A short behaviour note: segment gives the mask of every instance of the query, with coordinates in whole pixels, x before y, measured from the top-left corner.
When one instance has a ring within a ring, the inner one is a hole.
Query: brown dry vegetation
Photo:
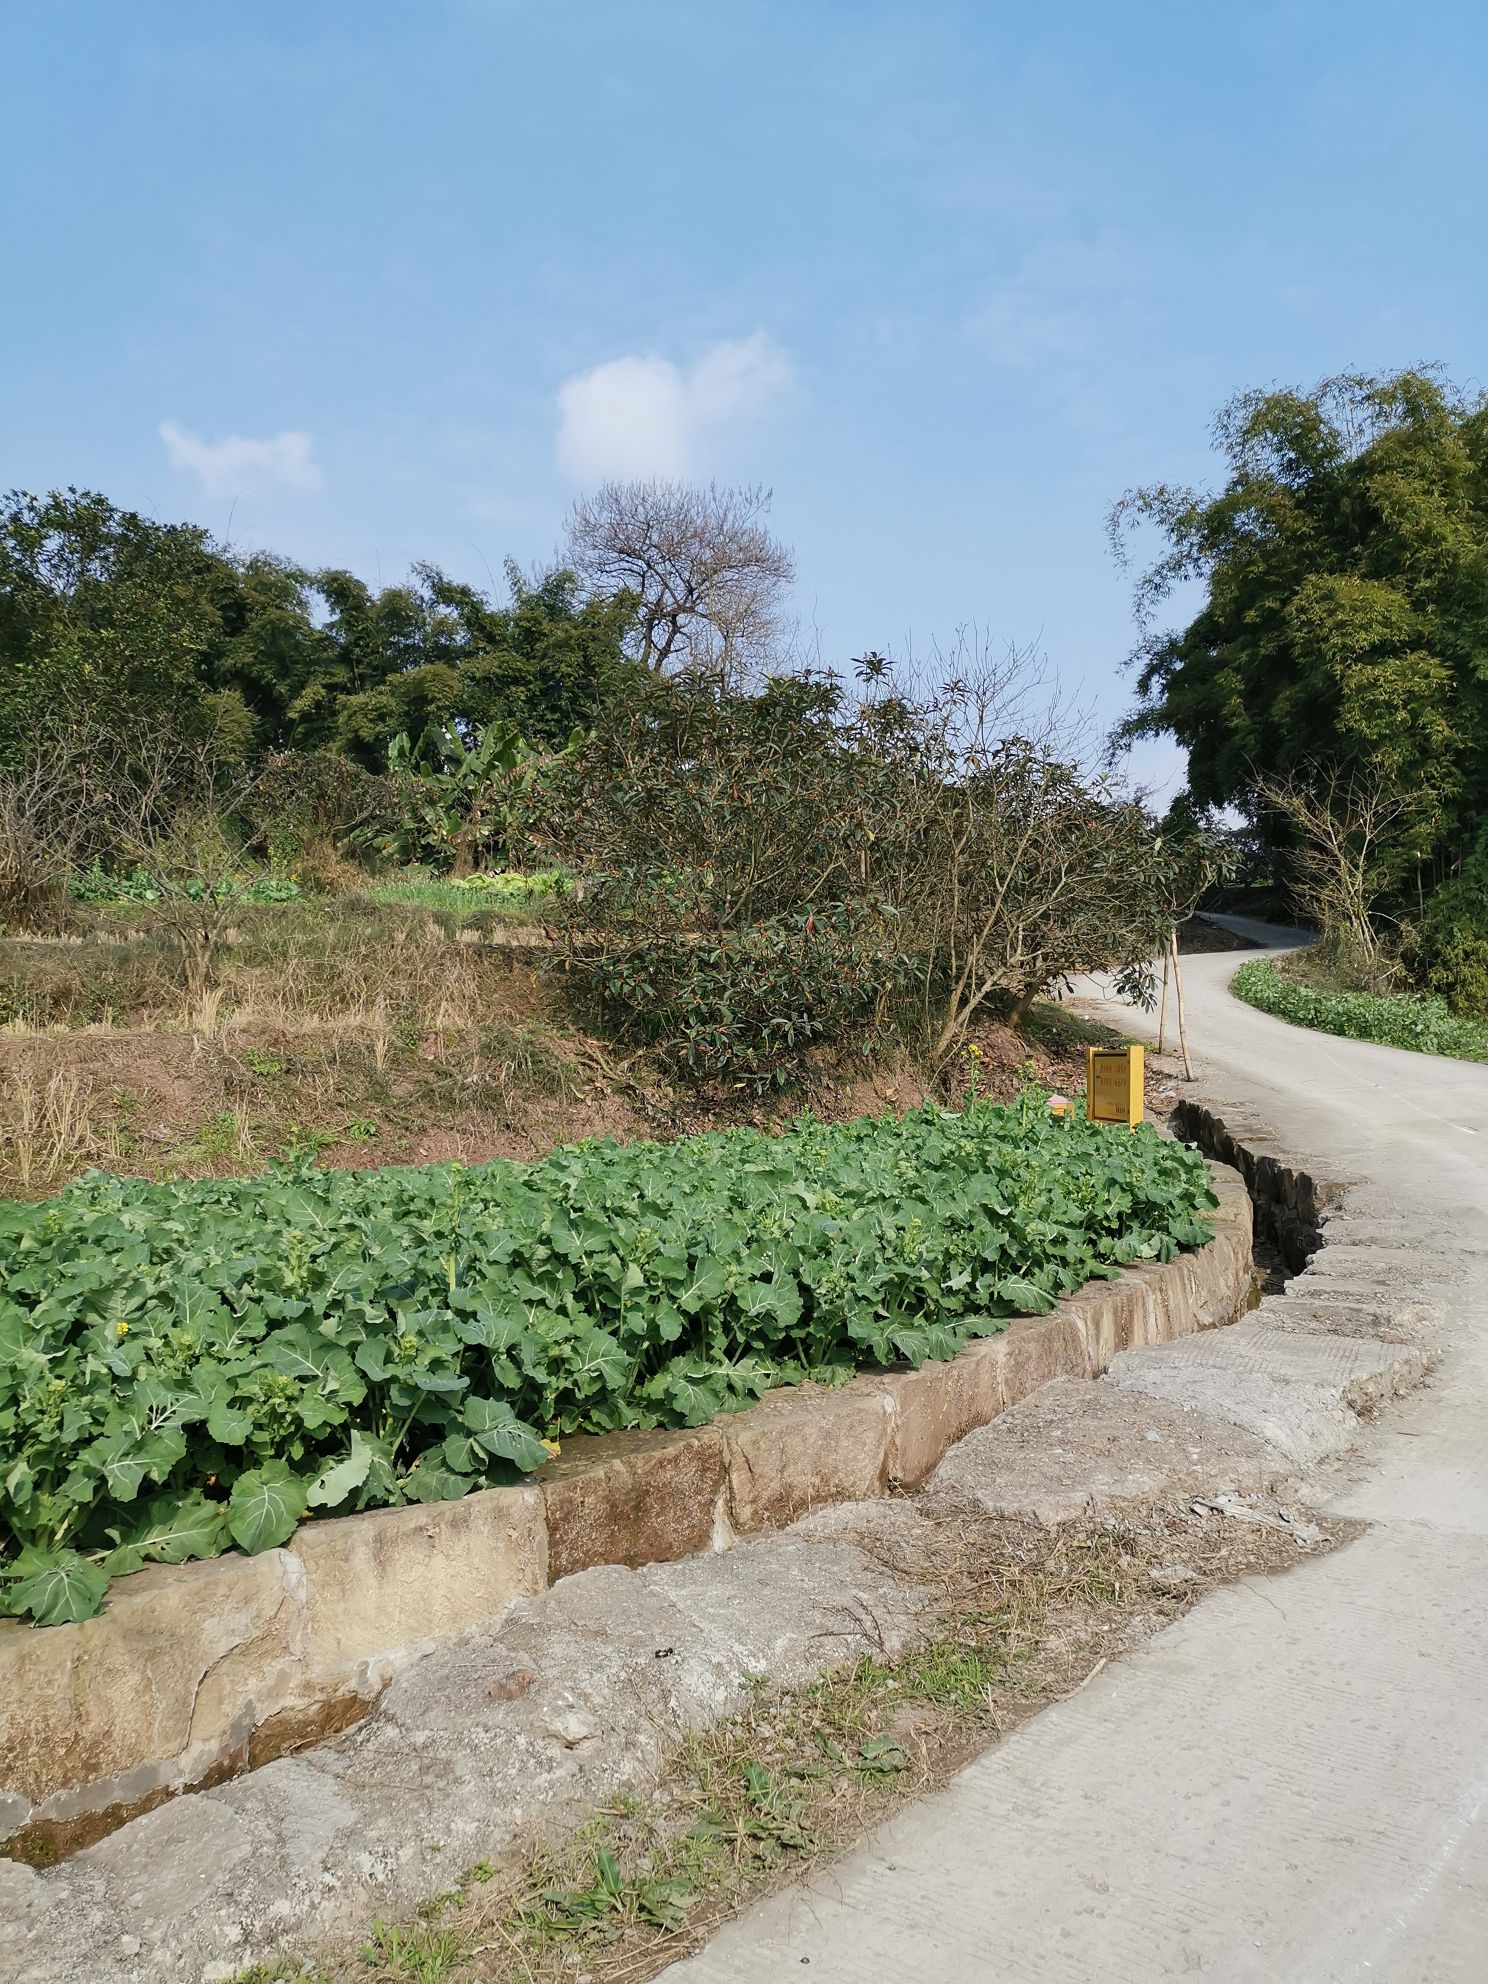
[[[543,926],[494,913],[455,914],[342,897],[245,909],[224,942],[216,986],[189,999],[168,934],[138,915],[80,908],[69,936],[0,939],[0,1195],[41,1196],[92,1166],[156,1178],[246,1174],[298,1153],[337,1166],[538,1156],[559,1143],[595,1136],[673,1135],[735,1121],[770,1125],[808,1106],[831,1119],[912,1106],[927,1095],[926,1071],[903,1049],[864,1058],[816,1056],[801,1086],[773,1097],[678,1088],[646,1056],[624,1055],[572,1022],[559,979],[548,971]],[[950,1075],[950,1093],[964,1086],[974,1058],[981,1092],[1008,1097],[1029,1077],[1067,1088],[1080,1084],[1085,1024],[1050,1006],[1036,1010],[1022,1033],[989,1020],[976,1031],[978,1053]]]

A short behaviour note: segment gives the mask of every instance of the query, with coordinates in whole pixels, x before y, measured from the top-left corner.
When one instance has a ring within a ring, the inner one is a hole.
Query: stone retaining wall
[[[1220,1115],[1203,1103],[1182,1098],[1173,1109],[1171,1123],[1175,1135],[1201,1149],[1209,1159],[1241,1173],[1254,1206],[1255,1231],[1278,1248],[1290,1272],[1301,1273],[1321,1244],[1321,1221],[1326,1208],[1340,1200],[1346,1187],[1297,1169],[1269,1146],[1265,1135],[1245,1125],[1233,1130]]]
[[[1097,1377],[1117,1352],[1230,1322],[1247,1303],[1251,1285],[1251,1200],[1236,1171],[1211,1164],[1220,1201],[1210,1244],[1165,1264],[1127,1268],[1115,1282],[1094,1282],[1043,1317],[1016,1319],[1003,1334],[971,1343],[953,1360],[903,1372],[860,1375],[840,1390],[794,1387],[700,1428],[573,1439],[531,1485],[478,1492],[460,1501],[310,1521],[282,1549],[146,1570],[115,1582],[99,1618],[49,1629],[0,1622],[0,1853],[41,1861],[77,1849],[165,1797],[236,1774],[349,1724],[375,1700],[398,1666],[465,1630],[493,1625],[510,1603],[576,1571],[606,1563],[635,1566],[728,1547],[735,1536],[785,1524],[813,1507],[921,1485],[955,1442],[1057,1376]]]

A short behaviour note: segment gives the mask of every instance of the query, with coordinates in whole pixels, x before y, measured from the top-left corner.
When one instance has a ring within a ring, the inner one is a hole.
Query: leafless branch
[[[796,575],[792,554],[765,527],[771,492],[760,487],[735,488],[654,481],[609,482],[574,504],[567,522],[566,560],[591,589],[610,594],[628,592],[636,599],[635,652],[653,670],[704,669],[732,682],[742,681],[766,661],[780,637],[782,596]]]

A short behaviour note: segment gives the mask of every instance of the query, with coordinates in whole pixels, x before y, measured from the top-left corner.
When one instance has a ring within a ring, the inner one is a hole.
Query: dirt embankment
[[[903,1048],[811,1058],[797,1087],[762,1095],[745,1088],[701,1088],[676,1081],[656,1057],[620,1048],[576,1024],[557,982],[504,932],[472,931],[417,912],[378,915],[333,907],[316,915],[261,914],[224,948],[218,985],[193,1003],[183,997],[166,948],[147,932],[101,932],[84,941],[0,940],[0,1196],[44,1196],[91,1167],[155,1178],[244,1175],[296,1156],[339,1167],[537,1157],[559,1144],[592,1137],[672,1136],[739,1123],[770,1128],[806,1108],[829,1120],[915,1106],[932,1090],[928,1070]],[[974,1079],[981,1093],[1005,1100],[1030,1081],[1078,1093],[1089,1026],[1062,1007],[1037,1005],[1021,1031],[989,1020],[935,1091],[954,1099]]]

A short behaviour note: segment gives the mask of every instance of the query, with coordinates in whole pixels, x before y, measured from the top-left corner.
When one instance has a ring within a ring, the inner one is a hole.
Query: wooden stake
[[[1169,986],[1169,952],[1165,943],[1162,964],[1162,984],[1159,1019],[1159,1031],[1156,1050],[1160,1055],[1164,1050]]]
[[[1170,952],[1176,997],[1179,1039],[1184,1069],[1185,1079],[1190,1081],[1194,1079],[1187,1041],[1185,1008],[1178,949],[1176,929],[1170,938]]]

